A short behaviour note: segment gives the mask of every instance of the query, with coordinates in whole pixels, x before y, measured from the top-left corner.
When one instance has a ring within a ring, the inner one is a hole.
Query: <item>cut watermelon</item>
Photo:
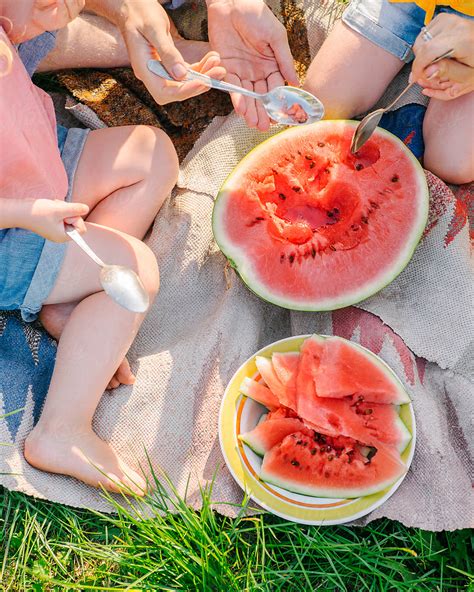
[[[366,444],[375,446],[382,444],[393,446],[400,452],[404,450],[411,439],[411,435],[400,418],[397,409],[394,405],[390,405],[364,402],[357,399],[348,398],[342,399],[334,399],[318,397],[311,398],[298,398],[298,414],[309,427],[315,427],[320,432],[330,435],[341,435],[353,438]]]
[[[265,383],[274,395],[275,395],[282,405],[286,398],[286,390],[285,388],[279,379],[275,371],[271,360],[262,356],[256,356],[255,361],[258,370]]]
[[[240,387],[240,392],[246,396],[265,406],[267,409],[274,410],[278,409],[280,407],[280,403],[276,396],[271,391],[268,387],[250,378],[245,377]]]
[[[297,408],[299,398],[308,399],[312,399],[316,396],[314,379],[318,368],[320,358],[323,348],[325,339],[317,335],[313,335],[304,341],[300,350],[300,360],[296,384],[297,384]]]
[[[246,443],[256,453],[262,456],[274,446],[282,441],[284,437],[299,431],[310,433],[310,430],[306,430],[301,420],[296,418],[286,417],[288,418],[266,419],[260,423],[252,430],[246,433],[239,435],[239,439]]]
[[[313,125],[290,129],[274,136],[257,147],[244,158],[224,183],[216,199],[213,215],[213,231],[217,243],[248,286],[261,297],[283,307],[300,310],[331,310],[353,304],[375,293],[395,278],[408,263],[421,236],[427,220],[429,195],[424,173],[417,160],[402,142],[389,133],[379,128],[355,156],[350,153],[350,144],[357,122],[323,121]]]
[[[406,472],[406,467],[396,452],[387,447],[381,447],[374,449],[366,456],[368,449],[362,446],[352,439],[341,436],[336,438],[325,438],[323,443],[318,433],[313,437],[301,432],[297,432],[286,437],[265,454],[260,475],[261,479],[290,491],[317,497],[352,498],[369,495],[383,490],[391,485]]]
[[[319,397],[340,398],[355,395],[368,402],[400,404],[409,402],[410,400],[402,385],[389,368],[370,352],[344,339],[337,337],[330,337],[325,340],[322,353],[315,373],[316,393]]]
[[[277,376],[285,390],[285,395],[281,402],[285,406],[296,410],[296,382],[300,356],[299,352],[293,352],[285,353],[275,352],[272,356],[272,361],[273,367]]]

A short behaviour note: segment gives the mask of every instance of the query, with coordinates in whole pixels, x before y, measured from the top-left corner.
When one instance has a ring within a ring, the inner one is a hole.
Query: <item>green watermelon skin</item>
[[[340,436],[335,438],[326,437],[322,443],[320,435],[310,436],[301,432],[297,432],[286,437],[265,454],[260,474],[261,480],[295,493],[316,497],[341,498],[357,498],[379,492],[393,485],[407,470],[398,453],[388,447],[379,447],[369,462],[362,452],[365,448],[354,440]]]
[[[246,377],[243,381],[240,387],[240,392],[250,398],[261,404],[270,410],[277,410],[280,406],[280,402],[270,389],[265,385],[250,378]]]
[[[244,158],[223,184],[216,199],[213,212],[213,233],[218,245],[249,288],[264,300],[289,309],[312,311],[335,310],[364,300],[390,283],[409,262],[426,226],[428,214],[429,193],[424,172],[416,159],[401,141],[380,128],[354,157],[350,152],[351,139],[358,122],[325,120],[313,125],[284,131],[263,142]]]

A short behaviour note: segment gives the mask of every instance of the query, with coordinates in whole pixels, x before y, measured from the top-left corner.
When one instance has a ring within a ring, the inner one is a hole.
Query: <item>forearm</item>
[[[106,68],[128,66],[130,61],[125,43],[119,29],[104,17],[89,14],[83,14],[57,33],[55,49],[40,63],[38,71],[50,71],[62,69],[70,69],[82,67],[97,68]]]
[[[0,229],[15,228],[29,228],[31,224],[31,212],[32,200],[27,199],[5,198],[0,198]]]

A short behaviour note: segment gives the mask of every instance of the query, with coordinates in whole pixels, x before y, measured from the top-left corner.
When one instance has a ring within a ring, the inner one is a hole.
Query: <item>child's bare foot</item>
[[[65,326],[77,303],[65,303],[59,304],[44,305],[39,316],[41,323],[48,333],[57,341],[58,341],[63,331]],[[128,360],[125,357],[108,384],[107,390],[111,390],[116,388],[122,384],[129,385],[135,383],[135,377],[130,368]]]
[[[127,488],[141,497],[146,493],[146,483],[143,477],[138,474],[129,467],[119,458],[108,444],[102,440],[88,427],[82,430],[74,429],[65,425],[60,428],[50,429],[42,427],[40,422],[28,436],[25,443],[25,457],[28,463],[40,470],[72,476],[89,485],[96,487],[102,487],[113,492],[127,492]]]

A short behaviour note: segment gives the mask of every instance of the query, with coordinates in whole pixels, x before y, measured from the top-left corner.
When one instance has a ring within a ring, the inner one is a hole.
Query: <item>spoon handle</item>
[[[232,84],[212,78],[204,74],[188,69],[185,81],[196,80],[210,87],[229,93],[235,92],[261,100],[263,95]],[[172,77],[168,73],[161,62],[157,60],[149,60],[147,64],[149,70],[159,76],[168,80],[176,82],[176,80]]]
[[[88,245],[77,230],[72,225],[65,223],[64,225],[66,234],[98,265],[101,267],[105,267],[105,264]]]

